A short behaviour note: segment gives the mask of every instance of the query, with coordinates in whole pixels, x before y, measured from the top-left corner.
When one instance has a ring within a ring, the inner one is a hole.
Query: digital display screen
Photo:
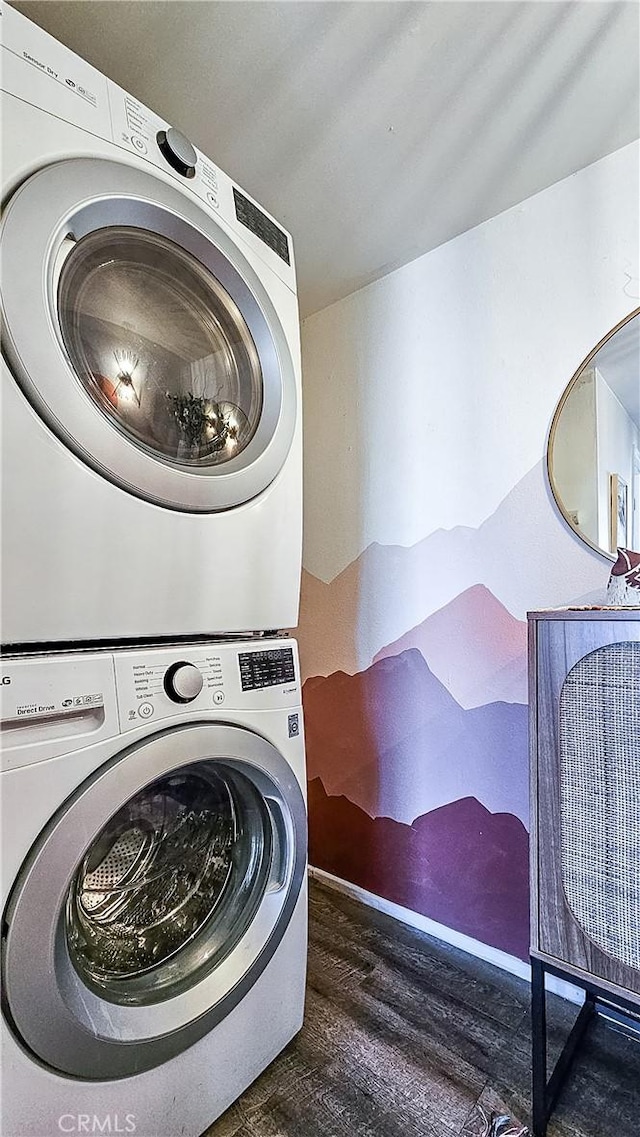
[[[243,691],[295,682],[295,671],[292,647],[283,649],[271,649],[242,653],[238,656],[242,689]]]
[[[235,205],[236,216],[238,220],[257,236],[290,266],[290,256],[287,236],[272,220],[265,215],[251,202],[246,198],[234,187],[233,190]]]

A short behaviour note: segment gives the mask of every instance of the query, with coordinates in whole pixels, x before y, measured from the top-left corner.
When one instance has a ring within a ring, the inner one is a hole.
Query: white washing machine
[[[4,656],[1,687],[3,731],[2,986],[2,1137],[43,1137],[66,1132],[136,1133],[136,1137],[196,1137],[245,1089],[302,1026],[307,929],[305,771],[297,646],[293,640],[254,640],[231,643],[200,642],[132,651],[97,651]]]
[[[300,576],[302,496],[299,321],[291,237],[184,136],[6,4],[2,16],[2,189],[4,213],[1,235],[3,344],[2,643],[19,644],[277,630],[297,624]]]

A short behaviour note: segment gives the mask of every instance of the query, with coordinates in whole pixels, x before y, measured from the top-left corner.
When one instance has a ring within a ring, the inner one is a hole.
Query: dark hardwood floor
[[[205,1137],[473,1137],[482,1132],[482,1111],[507,1113],[519,1124],[528,1122],[530,1103],[528,986],[522,981],[436,941],[315,882],[311,883],[309,969],[305,1024],[301,1032],[272,1065],[207,1133]],[[549,1127],[549,1137],[640,1137],[640,1043],[599,1020],[593,1025]],[[576,1010],[558,999],[550,999],[551,1035],[557,1047],[568,1032]]]

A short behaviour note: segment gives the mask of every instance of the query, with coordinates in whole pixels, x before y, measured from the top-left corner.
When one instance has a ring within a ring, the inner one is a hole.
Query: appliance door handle
[[[290,833],[283,804],[279,799],[272,797],[265,798],[269,810],[272,826],[273,844],[272,877],[267,892],[277,892],[284,888],[287,882],[289,874],[289,867],[292,861],[292,853],[291,844],[294,836]]]

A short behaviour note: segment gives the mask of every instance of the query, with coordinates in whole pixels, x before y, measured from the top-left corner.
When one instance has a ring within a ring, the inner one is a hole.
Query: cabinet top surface
[[[550,620],[607,620],[640,621],[640,607],[575,606],[571,607],[552,608],[528,612],[527,617],[529,621]]]

